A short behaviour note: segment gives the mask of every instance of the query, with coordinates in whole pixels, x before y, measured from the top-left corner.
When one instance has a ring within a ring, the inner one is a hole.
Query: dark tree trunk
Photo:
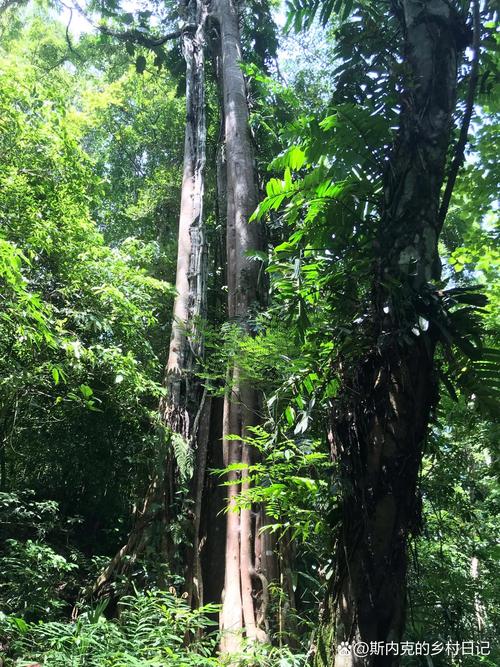
[[[204,544],[201,554],[202,570],[207,574],[204,578],[204,601],[220,604],[224,582],[225,565],[224,560],[226,529],[226,518],[221,511],[225,504],[226,490],[220,483],[219,476],[211,475],[208,471],[216,469],[220,470],[224,467],[221,440],[223,413],[223,399],[215,396],[212,400],[211,421],[207,466],[201,521],[202,526],[200,532]]]
[[[378,247],[379,259],[373,282],[372,315],[367,336],[368,357],[344,380],[344,390],[332,412],[332,456],[339,462],[343,483],[342,525],[338,542],[336,579],[324,607],[317,642],[315,659],[317,666],[354,667],[399,665],[399,657],[393,655],[337,655],[339,643],[400,642],[405,624],[405,610],[408,536],[419,528],[421,511],[417,483],[423,447],[432,410],[438,399],[433,359],[435,343],[432,322],[418,330],[421,299],[438,299],[437,288],[430,284],[441,276],[437,245],[441,225],[438,214],[456,95],[458,57],[463,46],[464,23],[447,0],[402,0],[397,7],[403,33],[407,76],[401,100],[400,128],[386,174]]]

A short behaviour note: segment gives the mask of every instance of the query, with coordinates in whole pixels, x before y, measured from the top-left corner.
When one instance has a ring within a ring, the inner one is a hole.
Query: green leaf
[[[287,422],[290,426],[293,425],[295,418],[295,413],[292,407],[291,406],[287,406],[284,413],[285,418]]]
[[[298,146],[294,146],[289,149],[286,155],[286,163],[292,170],[297,171],[302,168],[306,161],[306,155],[302,149]]]
[[[268,254],[265,252],[258,250],[247,250],[249,251],[245,251],[244,255],[249,258],[254,259],[258,259],[264,262],[268,262]]]
[[[93,394],[93,390],[87,385],[86,384],[82,384],[78,387],[83,397],[86,399],[90,398]]]

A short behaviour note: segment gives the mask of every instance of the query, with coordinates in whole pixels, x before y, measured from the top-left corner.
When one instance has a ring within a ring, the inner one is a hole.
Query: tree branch
[[[81,60],[81,56],[75,49],[73,46],[69,30],[73,19],[73,7],[69,6],[62,2],[61,4],[68,9],[69,13],[69,19],[65,31],[65,37],[68,47],[69,51],[76,57]]]
[[[115,31],[110,29],[106,26],[97,26],[101,33],[111,36],[120,41],[129,42],[135,42],[148,48],[155,48],[164,44],[168,41],[180,37],[186,30],[194,28],[192,26],[186,26],[181,29],[172,32],[160,37],[156,38],[151,37],[135,29],[127,31]]]
[[[95,28],[103,34],[113,37],[119,41],[128,42],[134,42],[148,48],[153,49],[163,45],[169,41],[177,38],[187,31],[191,31],[196,30],[196,25],[187,24],[179,29],[158,37],[154,37],[142,32],[139,28],[123,31],[119,31],[113,30],[105,25],[100,25],[93,22],[82,7],[74,0],[73,5],[78,12]]]

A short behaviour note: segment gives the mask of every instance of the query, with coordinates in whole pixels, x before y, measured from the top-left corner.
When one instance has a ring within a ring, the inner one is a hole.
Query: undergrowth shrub
[[[108,619],[105,615],[105,600],[93,608],[88,608],[73,622],[44,622],[30,623],[21,618],[0,614],[0,660],[4,667],[27,667],[36,663],[44,667],[221,667],[229,665],[241,667],[305,667],[305,655],[295,655],[286,647],[273,647],[256,643],[243,642],[241,652],[237,655],[215,658],[219,638],[217,624],[212,618],[218,611],[218,606],[210,604],[196,610],[191,610],[185,599],[171,592],[155,590],[124,597],[120,600],[117,618]]]
[[[213,655],[217,639],[213,627],[217,624],[208,617],[218,609],[211,605],[192,611],[183,598],[169,592],[150,591],[121,598],[117,618],[107,619],[104,614],[105,604],[86,610],[73,622],[47,622],[29,623],[19,618],[4,615],[0,617],[0,633],[6,667],[23,667],[38,661],[43,667],[163,667],[167,666],[192,667],[207,667],[218,664]]]
[[[33,490],[24,490],[20,492],[0,492],[0,610],[6,614],[32,621],[64,618],[69,612],[81,586],[95,575],[93,562],[72,545],[70,538],[74,525],[79,522],[79,517],[68,518],[61,515],[57,502],[50,500],[37,500]]]
[[[31,619],[39,619],[49,614],[56,615],[68,605],[61,595],[67,585],[67,581],[73,571],[78,569],[78,565],[59,554],[50,546],[41,542],[29,540],[23,541],[8,539],[5,544],[5,554],[2,560],[2,576],[0,582],[0,594],[6,610],[10,610]]]
[[[306,667],[307,661],[307,655],[300,653],[294,653],[291,649],[286,646],[274,646],[253,641],[243,640],[241,649],[239,653],[219,657],[217,664],[223,667]]]

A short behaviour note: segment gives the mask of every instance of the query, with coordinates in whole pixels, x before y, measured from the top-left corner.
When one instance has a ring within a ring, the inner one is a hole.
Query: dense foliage
[[[207,158],[208,320],[198,324],[206,345],[198,376],[214,405],[228,391],[227,368],[237,363],[240,377],[259,391],[259,422],[245,437],[256,456],[251,464],[232,465],[249,482],[235,504],[241,510],[266,507],[266,531],[274,536],[283,567],[269,589],[269,643],[242,645],[241,655],[217,657],[217,603],[191,610],[182,573],[150,561],[147,548],[114,588],[117,599],[93,599],[95,579],[125,541],[149,486],[173,441],[184,513],[172,532],[179,550],[190,544],[190,504],[184,499],[196,466],[183,439],[171,437],[159,416],[173,304],[182,159],[185,81],[178,46],[149,49],[137,39],[113,41],[111,32],[91,30],[75,36],[61,19],[61,7],[14,4],[0,14],[0,664],[87,667],[249,665],[296,667],[306,664],[335,567],[333,555],[341,526],[339,462],[331,459],[331,405],[345,383],[344,369],[367,355],[373,268],[379,249],[377,221],[383,208],[383,183],[397,127],[398,97],[405,72],[397,48],[398,26],[384,4],[295,0],[288,6],[288,34],[278,34],[270,18],[278,3],[247,3],[240,19],[260,200],[251,224],[265,224],[266,243],[248,255],[259,267],[259,282],[268,297],[252,311],[245,334],[238,323],[225,321],[226,263],[217,169],[221,129],[216,68],[207,69]],[[433,413],[420,471],[422,519],[411,538],[406,641],[489,641],[489,656],[433,656],[432,665],[494,666],[500,658],[495,633],[500,621],[499,575],[498,396],[498,168],[494,143],[498,127],[498,37],[494,15],[484,9],[481,78],[465,161],[459,174],[439,246],[443,278],[416,299],[394,285],[393,302],[400,318],[399,337],[409,343],[432,327],[436,330],[440,401]],[[108,5],[109,24],[140,36],[172,22],[171,11],[126,13]],[[449,149],[451,161],[463,115],[471,62],[466,58],[460,71],[457,128]],[[223,486],[228,470],[220,459],[208,461],[211,487]],[[300,32],[305,28],[319,35],[314,46]],[[405,666],[429,664],[408,655]]]

